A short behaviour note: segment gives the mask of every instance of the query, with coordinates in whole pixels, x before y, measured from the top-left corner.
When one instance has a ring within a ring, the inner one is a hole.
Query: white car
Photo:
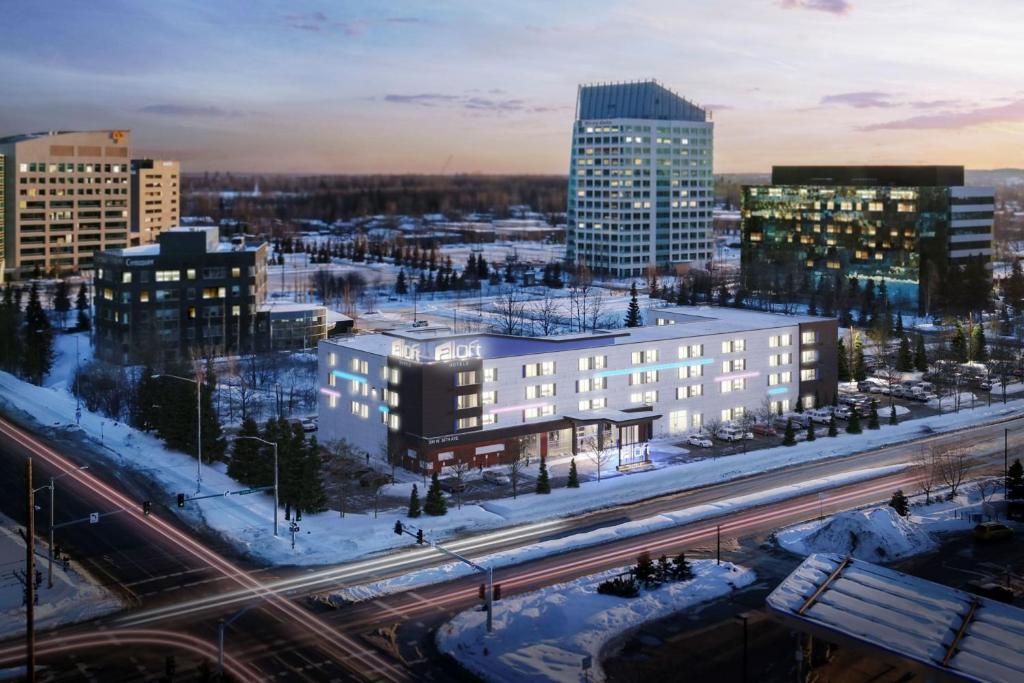
[[[700,434],[696,434],[688,436],[687,441],[688,444],[704,448],[709,448],[713,446],[712,440]]]
[[[832,410],[829,408],[821,408],[811,411],[809,414],[812,421],[819,424],[829,424],[832,417]]]
[[[844,420],[848,420],[851,416],[851,412],[850,408],[844,405],[840,405],[833,409],[833,415],[838,419]]]

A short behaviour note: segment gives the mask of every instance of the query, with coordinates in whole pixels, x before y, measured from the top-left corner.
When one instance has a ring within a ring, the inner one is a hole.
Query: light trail
[[[378,675],[389,681],[408,680],[407,672],[393,665],[346,635],[337,632],[315,615],[267,588],[245,572],[158,517],[143,515],[140,504],[91,474],[89,470],[83,470],[38,440],[0,418],[0,431],[8,437],[82,485],[106,497],[111,503],[122,508],[136,521],[174,545],[208,564],[250,592],[251,596],[265,599],[267,605],[302,629],[312,629],[338,653],[332,653],[338,662],[345,663],[352,672],[359,676],[372,679],[368,675]],[[352,666],[352,659],[357,660],[360,666]]]

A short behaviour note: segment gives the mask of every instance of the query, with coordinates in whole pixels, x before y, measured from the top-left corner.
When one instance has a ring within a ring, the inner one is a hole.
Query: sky
[[[136,0],[5,0],[0,28],[0,136],[38,130],[131,128],[136,155],[181,159],[185,171],[320,173],[567,173],[577,85],[652,78],[711,111],[715,125],[715,172],[766,172],[773,164],[942,163],[978,168],[1024,167],[1024,3],[1017,0],[679,0],[403,1]]]

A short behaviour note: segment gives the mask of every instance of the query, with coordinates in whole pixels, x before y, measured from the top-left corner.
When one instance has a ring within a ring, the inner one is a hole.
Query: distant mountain
[[[1005,168],[1001,169],[981,170],[966,169],[966,181],[967,185],[976,186],[990,186],[994,187],[1005,186],[1024,186],[1024,169],[1018,168]]]

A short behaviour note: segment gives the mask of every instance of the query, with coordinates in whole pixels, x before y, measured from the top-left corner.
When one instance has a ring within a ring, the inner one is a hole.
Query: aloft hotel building
[[[656,435],[686,435],[713,421],[736,422],[746,412],[768,407],[775,413],[832,401],[837,388],[836,319],[778,315],[727,308],[670,307],[649,312],[654,324],[638,328],[544,337],[513,337],[490,333],[453,335],[448,328],[415,328],[326,340],[319,343],[319,437],[324,443],[342,439],[376,457],[392,457],[411,470],[436,471],[459,460],[479,467],[501,463],[515,448],[537,458],[573,454],[595,443],[603,448],[618,447],[619,465],[628,466],[639,445]]]
[[[618,278],[640,277],[652,266],[662,271],[678,264],[706,262],[711,256],[713,124],[706,111],[654,81],[581,86],[578,92],[569,177],[567,215],[567,261],[578,266],[585,266],[596,273]]]

